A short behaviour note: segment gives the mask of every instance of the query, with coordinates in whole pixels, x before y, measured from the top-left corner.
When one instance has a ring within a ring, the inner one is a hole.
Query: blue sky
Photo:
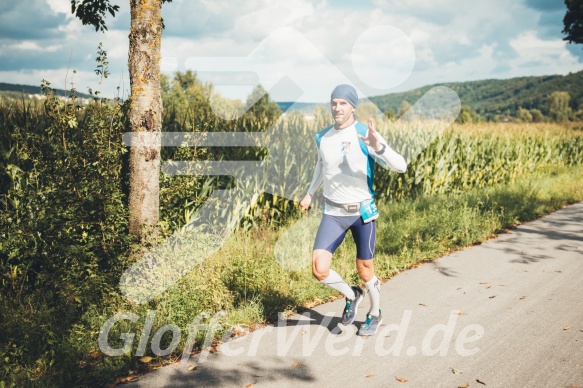
[[[462,0],[354,0],[324,1],[290,0],[285,2],[261,0],[234,1],[206,0],[175,0],[162,6],[166,26],[162,43],[163,71],[171,76],[173,71],[197,70],[201,79],[214,83],[217,90],[228,97],[245,99],[255,83],[262,83],[278,101],[297,97],[297,89],[301,90],[299,101],[326,101],[331,85],[346,82],[355,85],[362,97],[406,90],[425,85],[449,82],[537,75],[565,74],[583,69],[583,51],[581,46],[568,45],[562,39],[563,19],[566,9],[562,0],[480,0],[473,2]],[[111,76],[103,83],[103,94],[112,97],[118,89],[123,96],[129,93],[127,54],[129,23],[129,1],[112,1],[121,7],[117,18],[108,20],[109,32],[97,33],[91,26],[84,26],[70,14],[70,0],[28,0],[1,3],[0,8],[0,82],[38,85],[45,78],[58,88],[71,88],[71,83],[80,91],[99,88],[99,78],[94,74],[97,45],[102,41],[108,53]],[[276,87],[283,77],[287,77],[296,88]]]

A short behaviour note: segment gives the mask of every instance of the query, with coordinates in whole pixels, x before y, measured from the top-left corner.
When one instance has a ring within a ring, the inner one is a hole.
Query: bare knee
[[[363,281],[366,282],[370,281],[374,276],[374,263],[373,259],[367,260],[356,259],[356,265],[360,276]]]
[[[326,251],[321,250],[317,250],[313,252],[312,259],[312,274],[318,281],[322,281],[326,279],[329,275],[330,266],[332,254]]]
[[[312,273],[315,278],[319,281],[322,281],[326,279],[329,275],[329,268],[323,268],[318,266],[314,260],[312,268]]]
[[[312,271],[313,275],[316,280],[320,281],[320,282],[325,280],[329,275],[329,271],[327,272],[319,272],[315,270]]]

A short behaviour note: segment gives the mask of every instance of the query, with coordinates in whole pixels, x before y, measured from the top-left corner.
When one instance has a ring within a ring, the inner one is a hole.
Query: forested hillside
[[[438,85],[449,87],[457,92],[462,102],[463,109],[458,121],[466,122],[471,121],[566,121],[583,119],[583,70],[565,76],[557,75],[484,80],[430,85],[405,92],[370,97],[369,99],[383,112],[390,116],[398,116],[425,94],[431,88]],[[40,86],[19,85],[0,82],[0,94],[18,98],[25,94],[40,94]],[[318,106],[326,102],[296,103],[295,108],[307,112],[312,111]],[[294,102],[277,102],[278,107],[283,111],[287,110]],[[66,96],[69,92],[57,89],[56,94]],[[77,93],[77,97],[92,98],[88,95]]]
[[[490,120],[496,120],[502,117],[519,117],[521,108],[528,110],[539,110],[545,116],[552,116],[551,100],[550,96],[555,92],[567,92],[570,98],[568,104],[574,114],[583,108],[583,71],[564,76],[556,75],[533,77],[523,77],[501,80],[495,79],[475,81],[438,84],[451,88],[458,93],[463,105],[470,108],[485,119]],[[405,92],[372,97],[369,99],[374,103],[384,112],[392,111],[396,114],[405,106],[414,104],[423,94],[436,85],[431,85]]]

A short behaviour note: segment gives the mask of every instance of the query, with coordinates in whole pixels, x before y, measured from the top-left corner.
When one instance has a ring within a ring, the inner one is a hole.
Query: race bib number
[[[360,209],[360,213],[363,221],[365,223],[367,223],[378,218],[379,217],[379,213],[376,205],[374,201],[374,199],[370,199],[361,203]]]

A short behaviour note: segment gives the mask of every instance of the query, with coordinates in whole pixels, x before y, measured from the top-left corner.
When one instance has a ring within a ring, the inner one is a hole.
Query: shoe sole
[[[352,320],[352,321],[346,323],[342,322],[342,324],[346,326],[349,325],[350,325],[355,321],[356,317],[356,313],[359,305],[362,301],[364,299],[363,297],[363,293],[361,293],[359,298],[356,299],[355,306],[355,314]]]
[[[365,333],[361,333],[361,329],[357,334],[357,335],[362,336],[370,336],[375,335],[378,331],[378,329],[381,325],[383,321],[382,317],[379,322],[375,331],[373,332]]]

